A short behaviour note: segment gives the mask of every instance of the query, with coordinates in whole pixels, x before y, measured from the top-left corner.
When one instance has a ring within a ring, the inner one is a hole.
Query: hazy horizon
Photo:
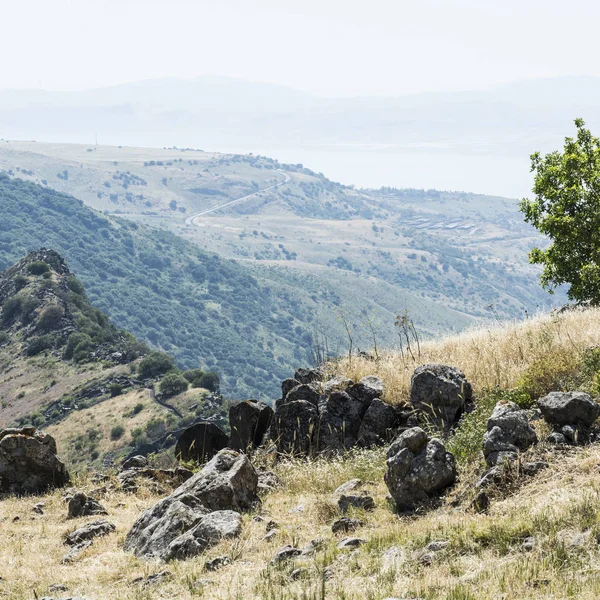
[[[356,0],[305,0],[302,4],[257,0],[250,5],[240,0],[181,0],[169,3],[158,0],[85,0],[81,2],[28,0],[4,6],[4,22],[27,25],[27,38],[24,44],[22,26],[7,27],[0,41],[0,51],[11,58],[0,66],[0,88],[62,90],[91,89],[162,77],[190,78],[213,74],[259,82],[273,83],[323,96],[398,95],[428,91],[452,91],[476,89],[524,79],[576,75],[600,76],[600,66],[595,59],[595,24],[600,16],[600,7],[594,2],[575,0],[565,12],[564,3],[508,0],[502,3],[484,3],[465,0],[425,0],[417,4],[406,1],[373,0],[367,6]]]

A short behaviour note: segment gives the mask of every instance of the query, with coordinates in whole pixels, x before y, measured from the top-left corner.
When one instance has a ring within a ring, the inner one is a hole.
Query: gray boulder
[[[313,450],[313,439],[318,422],[318,410],[314,404],[305,400],[299,400],[280,405],[275,413],[271,430],[271,434],[276,444],[279,453],[288,454],[307,454]]]
[[[174,539],[169,545],[162,559],[166,560],[183,560],[197,556],[223,539],[236,537],[240,535],[242,530],[242,519],[240,513],[230,510],[222,510],[212,512],[202,517],[198,523],[191,529]]]
[[[537,436],[528,419],[528,413],[511,402],[501,401],[495,407],[487,424],[487,429],[483,439],[483,454],[488,465],[493,466],[498,464],[505,460],[515,460],[518,456],[519,452],[523,452],[533,445],[537,443]]]
[[[104,515],[108,514],[106,510],[98,501],[93,498],[89,497],[83,492],[77,492],[70,498],[68,506],[68,517],[69,519],[93,515]]]
[[[315,383],[322,381],[324,375],[323,371],[319,368],[301,368],[297,369],[294,375],[294,379],[304,384]]]
[[[384,384],[382,380],[375,376],[365,376],[357,383],[353,385],[348,389],[348,393],[366,405],[369,406],[375,398],[382,398],[384,391]]]
[[[399,409],[386,403],[378,398],[374,398],[370,404],[362,419],[360,427],[357,434],[360,443],[366,446],[382,444],[389,441],[395,434],[401,420],[401,413]]]
[[[293,378],[289,378],[282,381],[281,385],[282,393],[282,399],[285,399],[290,390],[302,384],[299,381]]]
[[[186,462],[193,461],[198,463],[202,463],[210,459],[214,456],[221,450],[227,447],[229,443],[229,437],[218,426],[213,423],[198,423],[185,429],[178,439],[175,450],[175,454],[178,460]]]
[[[94,538],[107,535],[115,530],[115,525],[105,519],[101,519],[87,524],[67,535],[64,543],[70,546],[77,546],[86,542],[91,542]]]
[[[215,527],[224,536],[229,536],[231,531],[237,530],[234,524],[236,520],[229,512],[251,509],[258,501],[256,494],[259,477],[246,456],[232,450],[226,449],[219,452],[202,470],[180,486],[169,496],[163,499],[142,514],[134,524],[126,537],[125,550],[133,552],[138,557],[159,558],[164,560],[192,552],[204,546],[200,539],[214,540],[219,536],[206,534],[207,529],[202,529],[183,538],[171,548],[171,544],[192,530],[214,510],[228,513],[205,521],[206,527]],[[215,523],[224,525],[219,529]]]
[[[318,385],[315,383],[308,383],[306,384],[301,384],[290,390],[282,400],[282,403],[295,402],[293,401],[304,400],[310,402],[316,406],[318,406],[320,398],[320,391]]]
[[[582,392],[551,392],[546,396],[538,400],[538,406],[545,420],[552,425],[561,427],[566,425],[590,427],[600,415],[600,405],[587,394]]]
[[[145,468],[149,466],[149,461],[145,456],[137,455],[124,461],[121,466],[120,471],[126,471],[132,469],[141,468]]]
[[[244,452],[257,447],[261,445],[270,426],[273,416],[273,409],[265,403],[254,400],[247,400],[231,406],[229,413],[229,421],[231,434],[229,444],[231,448]]]
[[[465,410],[466,405],[470,404],[472,400],[472,387],[462,371],[452,366],[437,364],[427,364],[416,368],[411,379],[410,401],[414,407],[423,413],[436,424],[448,429],[456,423]]]
[[[20,495],[41,493],[50,488],[64,486],[69,480],[69,474],[64,464],[58,459],[55,440],[49,435],[38,432],[32,426],[20,429],[5,429],[0,432],[0,494],[13,494]]]
[[[392,443],[387,452],[386,470],[384,479],[398,510],[403,511],[410,510],[427,501],[449,486],[453,485],[456,479],[456,469],[454,456],[446,450],[442,442],[435,438],[430,438],[420,427],[415,427],[404,432]]]
[[[323,398],[320,404],[320,417],[318,435],[318,449],[323,450],[337,450],[349,448],[356,444],[362,419],[369,406],[362,400],[342,391],[335,391]]]

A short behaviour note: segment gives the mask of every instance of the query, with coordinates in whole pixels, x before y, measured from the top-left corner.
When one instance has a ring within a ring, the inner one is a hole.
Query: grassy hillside
[[[21,520],[7,520],[3,560],[2,590],[16,600],[29,599],[33,588],[40,597],[54,583],[66,585],[71,594],[86,594],[99,600],[134,600],[159,597],[266,600],[380,600],[384,597],[465,600],[576,598],[591,600],[600,596],[598,537],[600,533],[600,451],[597,445],[558,449],[542,441],[524,455],[526,460],[546,460],[550,466],[531,478],[514,472],[508,485],[495,491],[487,514],[473,511],[474,483],[484,470],[480,447],[487,417],[476,411],[463,420],[449,442],[459,461],[460,481],[437,508],[400,518],[394,514],[385,497],[385,449],[353,451],[342,457],[307,460],[283,460],[271,466],[283,482],[282,487],[264,496],[260,512],[264,520],[255,520],[253,513],[244,516],[242,537],[220,543],[203,556],[167,565],[170,574],[152,587],[142,588],[132,580],[164,571],[166,566],[136,559],[121,550],[125,535],[140,513],[161,498],[145,485],[135,494],[124,494],[111,478],[99,494],[117,528],[116,533],[98,540],[72,566],[59,563],[65,549],[61,539],[75,527],[66,521],[66,509],[60,491],[38,498],[3,500],[6,513]],[[531,399],[546,389],[571,388],[597,389],[600,365],[595,347],[600,341],[600,309],[537,317],[525,323],[462,334],[437,343],[425,344],[420,361],[437,360],[462,367],[474,383],[478,406],[487,410],[484,390],[497,384],[495,399],[514,393],[508,390],[527,381],[541,387],[529,389]],[[333,492],[337,486],[354,477],[363,480],[363,489],[375,498],[376,508],[370,512],[355,510],[349,514],[365,523],[353,534],[365,542],[351,551],[336,547],[345,534],[331,534],[331,523],[340,516]],[[379,361],[340,363],[336,367],[344,374],[380,373],[389,388],[389,399],[401,401],[412,366],[397,355]],[[323,545],[316,553],[276,565],[269,564],[278,549],[287,543],[301,548],[320,537]],[[205,560],[227,555],[233,563],[213,573],[204,569]],[[264,539],[267,521],[277,522],[277,533],[269,540]],[[45,514],[31,517],[31,507],[38,501],[45,502]],[[98,485],[85,478],[75,484],[89,492]],[[444,549],[433,552],[426,548],[432,542],[446,542]],[[535,421],[540,441],[544,438],[544,422]],[[40,540],[36,547],[21,542],[26,537]],[[40,551],[47,559],[38,561]]]
[[[397,295],[396,313],[404,308],[405,298],[429,301],[442,322],[447,308],[471,319],[518,318],[565,301],[561,293],[551,298],[538,285],[538,270],[528,265],[527,251],[542,240],[534,229],[524,224],[516,200],[470,193],[386,188],[376,190],[356,189],[335,182],[300,165],[285,165],[266,157],[217,153],[175,148],[163,149],[10,142],[0,143],[0,170],[76,196],[89,206],[111,214],[120,214],[139,223],[163,227],[210,252],[251,263],[255,266],[276,265],[289,273],[311,274],[320,286],[328,287],[335,280],[338,295],[349,295],[348,311],[358,315],[375,296],[385,302]],[[426,332],[435,333],[449,329],[428,324],[429,306],[414,315]],[[368,280],[375,286],[372,293],[357,294],[355,282]],[[250,195],[246,199],[191,220],[193,215]],[[390,326],[393,320],[381,310],[378,315]],[[355,274],[350,281],[341,279],[342,272]],[[391,285],[395,294],[384,291]]]
[[[280,383],[300,364],[310,362],[314,336],[327,336],[328,346],[333,352],[343,347],[343,328],[337,317],[340,310],[345,310],[354,329],[358,345],[364,346],[371,335],[365,328],[367,313],[378,325],[378,335],[389,344],[394,339],[393,322],[395,315],[405,308],[414,309],[415,319],[423,332],[430,334],[465,327],[473,318],[373,278],[366,279],[351,271],[338,269],[320,274],[310,271],[281,269],[281,265],[252,265],[226,260],[166,231],[99,214],[72,197],[23,181],[0,175],[0,268],[6,268],[29,250],[45,245],[58,250],[68,261],[74,273],[80,277],[93,304],[108,315],[113,322],[154,346],[172,354],[183,368],[203,367],[220,373],[225,394],[240,398],[246,397],[277,398]]]

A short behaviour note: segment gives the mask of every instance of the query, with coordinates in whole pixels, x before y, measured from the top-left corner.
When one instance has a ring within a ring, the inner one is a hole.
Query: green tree
[[[551,240],[547,249],[534,248],[530,253],[530,262],[542,265],[541,284],[551,292],[559,285],[570,284],[568,295],[571,300],[600,303],[600,140],[592,135],[580,118],[575,123],[577,130],[576,138],[566,138],[563,152],[556,151],[542,157],[539,152],[531,155],[531,171],[535,173],[533,192],[536,197],[532,200],[525,199],[519,204],[526,220]]]
[[[173,358],[165,353],[156,351],[149,354],[141,360],[138,371],[141,377],[146,378],[159,376],[174,368],[175,364]]]
[[[188,382],[180,373],[174,372],[167,373],[160,383],[160,392],[166,397],[170,397],[182,393],[188,389]]]

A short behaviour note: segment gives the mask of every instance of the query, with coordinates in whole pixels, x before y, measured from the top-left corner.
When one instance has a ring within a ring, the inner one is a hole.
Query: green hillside
[[[248,395],[272,396],[276,394],[277,382],[286,377],[294,365],[307,360],[311,339],[309,330],[311,315],[308,307],[259,283],[243,266],[207,253],[167,232],[148,229],[120,219],[109,219],[87,208],[75,198],[0,174],[0,268],[4,269],[34,248],[45,246],[55,249],[67,259],[73,271],[84,283],[93,304],[108,314],[116,324],[175,356],[180,366],[188,368],[200,366],[221,372],[226,393],[239,396]]]

